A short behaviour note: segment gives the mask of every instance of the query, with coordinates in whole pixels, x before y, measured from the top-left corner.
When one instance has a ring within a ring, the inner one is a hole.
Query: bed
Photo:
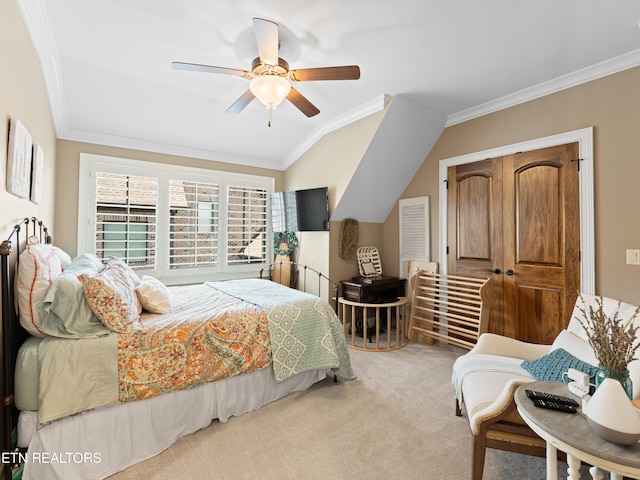
[[[224,423],[231,416],[244,414],[324,379],[328,371],[346,381],[354,378],[340,322],[329,304],[318,297],[260,277],[169,288],[152,278],[138,276],[120,259],[111,258],[105,266],[92,255],[80,255],[73,259],[52,245],[47,229],[37,219],[25,219],[2,245],[3,327],[5,374],[5,424],[5,445],[10,445],[13,426],[17,424],[17,450],[10,458],[24,464],[23,479],[94,479],[106,477],[163,451],[183,436],[209,425],[214,418]],[[26,250],[17,254],[15,283],[9,260],[12,239],[20,245],[20,230],[25,229]],[[14,304],[19,307],[20,317],[16,318]],[[14,283],[17,298],[11,298]]]

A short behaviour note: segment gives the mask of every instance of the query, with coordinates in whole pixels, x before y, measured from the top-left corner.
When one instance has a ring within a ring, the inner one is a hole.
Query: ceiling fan
[[[249,89],[225,111],[230,114],[238,114],[256,97],[269,109],[269,127],[271,122],[271,112],[285,98],[307,116],[312,117],[321,111],[292,86],[290,82],[325,80],[354,80],[360,78],[360,68],[356,65],[298,69],[290,70],[287,62],[278,56],[279,48],[279,28],[277,23],[261,18],[253,18],[253,24],[259,56],[251,62],[251,71],[246,70],[213,66],[180,62],[172,62],[172,68],[179,70],[197,71],[235,76],[250,80]]]

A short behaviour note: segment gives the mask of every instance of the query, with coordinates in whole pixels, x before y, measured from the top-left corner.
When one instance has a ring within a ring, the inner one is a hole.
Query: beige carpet
[[[366,352],[350,350],[353,367],[358,377],[356,381],[335,384],[328,378],[304,392],[294,393],[257,411],[233,418],[223,424],[215,421],[207,428],[183,438],[163,453],[113,476],[112,480],[143,479],[345,479],[470,479],[470,433],[467,418],[454,415],[454,391],[450,381],[452,363],[464,350],[445,345],[410,344],[400,350],[389,352]],[[489,449],[485,467],[484,480],[545,479],[545,463],[543,459]],[[566,464],[560,462],[559,471],[566,476]]]

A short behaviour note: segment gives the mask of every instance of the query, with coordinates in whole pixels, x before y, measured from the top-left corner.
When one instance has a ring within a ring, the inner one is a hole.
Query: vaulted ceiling
[[[381,95],[400,95],[442,115],[451,124],[575,84],[640,64],[640,3],[636,0],[393,0],[266,0],[18,0],[45,70],[57,133],[60,138],[280,169],[292,164],[320,135],[378,110]],[[261,17],[279,23],[280,55],[294,68],[359,64],[362,74],[360,80],[296,82],[295,88],[319,108],[321,114],[308,118],[286,101],[273,112],[272,127],[267,127],[267,110],[256,99],[236,116],[224,111],[249,88],[246,79],[216,74],[173,70],[170,63],[179,61],[250,70],[251,60],[258,55],[251,17]]]

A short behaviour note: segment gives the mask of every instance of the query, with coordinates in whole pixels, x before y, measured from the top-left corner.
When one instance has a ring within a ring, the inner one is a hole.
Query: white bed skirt
[[[158,454],[173,444],[181,437],[208,426],[214,418],[226,423],[230,416],[236,416],[255,410],[292,392],[304,390],[326,377],[325,371],[315,370],[296,375],[280,383],[275,382],[273,370],[269,367],[252,373],[228,378],[224,380],[203,385],[194,389],[169,393],[153,398],[95,410],[63,419],[37,429],[37,412],[20,412],[18,446],[28,448],[23,480],[58,479],[101,479]]]

